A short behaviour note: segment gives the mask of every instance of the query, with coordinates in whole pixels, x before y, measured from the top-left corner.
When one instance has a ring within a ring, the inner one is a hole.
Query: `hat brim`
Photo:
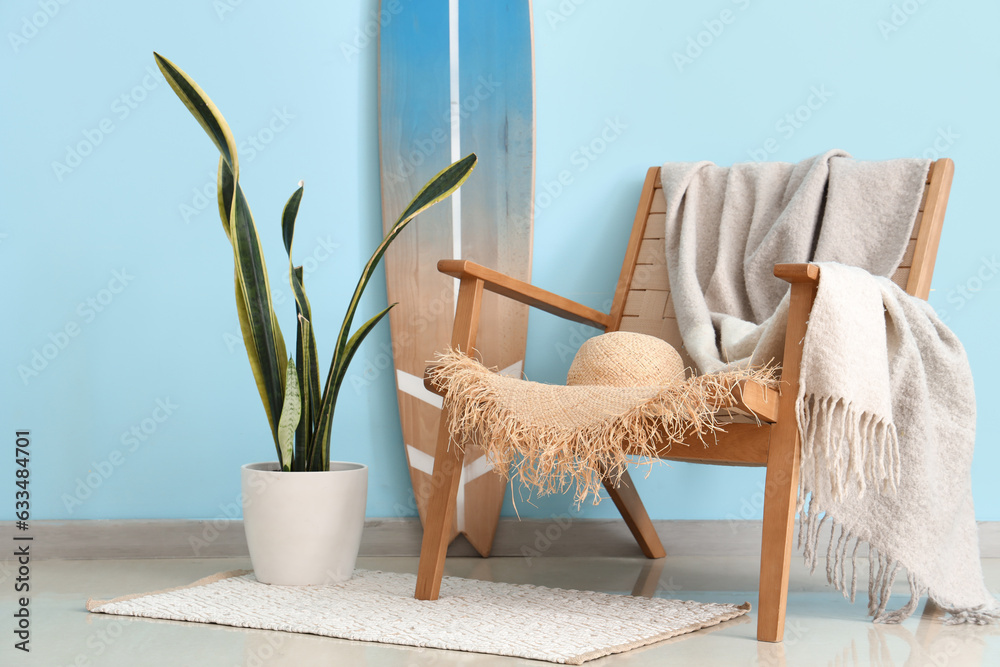
[[[630,456],[653,457],[694,433],[703,435],[722,428],[718,412],[738,403],[734,394],[742,381],[773,382],[774,369],[746,369],[693,377],[659,387],[623,387],[600,385],[551,385],[500,375],[459,351],[449,351],[438,356],[429,374],[433,384],[444,393],[452,441],[461,446],[469,442],[483,447],[498,473],[507,477],[516,468],[522,481],[542,494],[566,491],[575,481],[577,502],[600,490],[602,478],[620,476]]]

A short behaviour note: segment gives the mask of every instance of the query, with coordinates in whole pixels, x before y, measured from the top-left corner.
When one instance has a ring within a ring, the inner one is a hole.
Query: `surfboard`
[[[381,6],[379,49],[379,121],[381,192],[385,230],[424,183],[449,164],[473,151],[480,157],[476,170],[455,196],[425,212],[398,237],[386,255],[388,301],[400,304],[389,313],[402,435],[418,512],[423,522],[429,498],[442,399],[423,388],[422,373],[430,360],[450,343],[458,281],[436,271],[437,260],[448,258],[468,259],[526,281],[530,280],[534,189],[534,106],[531,1],[487,2],[472,0],[423,0],[414,4],[387,0]],[[462,533],[481,555],[489,555],[507,486],[476,446],[468,448],[462,473],[452,538]],[[489,293],[484,296],[477,347],[486,364],[512,376],[522,375],[528,320],[527,307]]]

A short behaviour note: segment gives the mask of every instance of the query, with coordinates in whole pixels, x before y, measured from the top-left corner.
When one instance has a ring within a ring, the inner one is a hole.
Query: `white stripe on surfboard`
[[[456,516],[456,527],[459,532],[464,531],[466,523],[465,518],[465,485],[467,481],[466,476],[467,467],[463,466],[460,476],[456,501],[455,518]]]
[[[432,456],[410,445],[405,445],[410,466],[428,475],[433,475],[433,466],[434,460]]]
[[[466,483],[473,481],[487,472],[493,470],[493,466],[484,454],[474,461],[464,466],[463,473]]]
[[[423,379],[416,376],[397,369],[397,384],[399,389],[405,393],[412,396],[437,408],[441,409],[443,405],[443,398],[427,389],[424,385]]]
[[[499,371],[499,375],[510,377],[520,378],[521,376],[524,362],[521,360]]]
[[[416,376],[397,369],[397,385],[401,391],[435,407],[441,409],[443,405],[442,397],[426,389],[422,378]],[[520,378],[523,366],[523,361],[519,361],[498,372],[501,375]]]
[[[459,39],[458,0],[449,0],[449,54],[450,76],[450,97],[451,163],[459,160],[461,156],[460,135],[460,123],[461,117],[459,79]],[[452,219],[452,259],[461,259],[462,255],[461,211],[461,194],[460,190],[451,195]],[[455,304],[457,308],[457,298],[460,281],[454,280],[453,284]]]
[[[464,532],[466,515],[465,510],[465,485],[493,469],[492,465],[484,454],[471,463],[464,465],[460,475],[459,488],[456,501],[456,526],[458,531]]]
[[[433,475],[433,470],[434,458],[430,455],[410,445],[406,445],[407,454],[410,466],[428,475]],[[474,480],[493,469],[493,465],[488,461],[486,455],[479,457],[474,461],[463,466],[461,477],[466,483]]]
[[[456,503],[456,526],[459,532],[465,532],[465,485],[492,470],[493,466],[484,455],[473,461],[465,464],[461,470]],[[400,390],[440,409],[443,404],[443,398],[426,389],[421,378],[397,369],[397,382]],[[410,445],[406,445],[409,465],[419,471],[433,476],[434,457]],[[520,360],[501,370],[499,374],[511,377],[520,377],[524,361]]]
[[[461,532],[465,530],[465,485],[493,469],[486,456],[481,456],[474,461],[464,466],[460,474],[460,478],[456,501],[456,528]],[[406,445],[407,454],[410,466],[428,475],[433,475],[434,458],[428,454],[410,445]]]

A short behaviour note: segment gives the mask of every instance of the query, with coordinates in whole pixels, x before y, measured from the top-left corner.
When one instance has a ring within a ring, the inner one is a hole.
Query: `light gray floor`
[[[34,561],[31,565],[31,654],[12,649],[14,594],[9,560],[3,564],[0,627],[0,665],[52,667],[128,666],[297,667],[353,665],[419,666],[429,665],[540,666],[548,663],[475,654],[393,646],[209,625],[89,614],[83,608],[88,597],[102,599],[183,585],[216,572],[250,567],[247,559],[167,559],[161,560]],[[631,652],[585,663],[594,667],[665,665],[737,665],[953,667],[964,665],[1000,665],[1000,626],[947,626],[940,621],[940,612],[923,604],[912,618],[898,626],[873,625],[866,617],[864,591],[853,606],[826,585],[823,563],[811,577],[796,559],[791,579],[785,640],[780,646],[755,642],[756,612],[722,625]],[[632,592],[703,601],[756,603],[757,562],[756,558],[670,556],[662,561],[626,558],[449,558],[446,575],[627,594]],[[361,558],[357,567],[415,573],[416,558]],[[996,594],[1000,589],[1000,559],[985,559],[986,585]],[[898,587],[891,604],[898,607],[906,601],[905,587]],[[859,561],[861,581],[867,576],[867,562]]]

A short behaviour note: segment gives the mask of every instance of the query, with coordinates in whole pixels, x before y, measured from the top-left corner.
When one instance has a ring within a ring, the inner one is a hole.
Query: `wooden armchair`
[[[782,374],[778,390],[747,382],[742,388],[740,405],[729,410],[727,427],[707,449],[694,437],[690,447],[673,447],[661,453],[662,458],[717,465],[760,466],[767,467],[759,586],[758,641],[780,642],[783,634],[801,448],[795,413],[802,342],[819,280],[819,266],[808,264],[782,264],[774,267],[774,275],[791,283],[791,299]],[[610,314],[606,314],[465,260],[444,260],[438,263],[439,270],[461,280],[451,345],[466,352],[475,347],[482,295],[488,290],[567,319],[610,332],[621,330],[650,334],[666,340],[679,351],[689,367],[694,367],[685,353],[672,306],[665,256],[665,204],[658,167],[648,169]],[[450,447],[446,415],[442,417],[433,474],[433,490],[426,516],[415,597],[427,600],[438,598],[464,455],[461,448]],[[954,169],[951,159],[933,162],[905,257],[892,278],[911,295],[927,299]],[[647,558],[663,558],[666,553],[627,472],[616,487],[609,479],[604,485]]]

